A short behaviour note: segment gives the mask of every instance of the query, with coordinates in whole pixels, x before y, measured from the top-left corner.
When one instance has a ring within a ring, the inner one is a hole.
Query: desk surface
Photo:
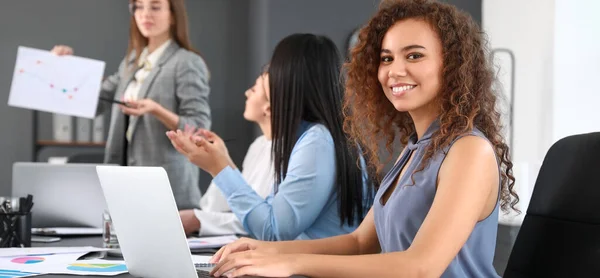
[[[32,247],[70,247],[87,246],[102,247],[102,236],[92,236],[90,237],[79,237],[65,238],[63,237],[60,241],[51,243],[32,243]],[[129,274],[129,273],[113,276],[78,276],[63,274],[50,274],[37,276],[35,277],[60,278],[68,278],[81,277],[96,278],[117,277],[121,278],[130,277],[136,277]]]
[[[102,247],[102,236],[93,236],[91,237],[84,237],[62,238],[61,241],[50,243],[32,243],[32,247],[70,247],[87,246]],[[92,276],[88,275],[84,276],[78,276],[63,274],[50,274],[37,276],[35,277],[56,278],[72,278],[76,277],[93,278],[104,278],[111,277],[126,278],[131,278],[136,277],[129,274],[129,273],[113,276]],[[299,276],[293,276],[292,278],[304,278]],[[201,255],[213,255],[211,254],[198,254]]]

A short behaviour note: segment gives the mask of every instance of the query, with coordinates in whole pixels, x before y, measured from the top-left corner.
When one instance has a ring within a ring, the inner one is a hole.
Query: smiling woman
[[[129,10],[131,14],[129,44],[126,56],[119,67],[118,72],[106,78],[102,85],[101,95],[102,99],[113,99],[124,102],[128,105],[113,105],[104,161],[106,163],[136,166],[161,166],[167,171],[176,201],[179,209],[198,208],[201,194],[198,185],[199,170],[175,150],[164,135],[167,130],[189,127],[210,129],[211,115],[208,103],[209,89],[209,72],[204,60],[191,45],[188,35],[187,17],[184,0],[129,0]],[[73,55],[73,48],[58,44],[51,51],[58,55]],[[108,110],[109,102],[104,102],[99,105],[97,113],[103,113]]]
[[[518,200],[513,190],[514,180],[507,147],[500,133],[500,115],[496,110],[496,93],[492,90],[493,73],[482,32],[470,17],[449,4],[423,0],[383,0],[379,10],[362,30],[347,67],[345,110],[345,128],[351,139],[365,147],[372,167],[379,168],[379,142],[386,142],[390,147],[397,139],[404,147],[396,163],[382,181],[371,209],[358,228],[350,234],[310,241],[264,242],[245,238],[222,248],[211,260],[218,263],[213,272],[217,277],[227,272],[231,278],[249,275],[284,277],[297,274],[313,277],[462,277],[498,277],[493,264],[499,210],[510,210]]]

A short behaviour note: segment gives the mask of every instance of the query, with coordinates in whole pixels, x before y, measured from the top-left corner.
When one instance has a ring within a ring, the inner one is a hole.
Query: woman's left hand
[[[214,177],[227,166],[229,165],[233,168],[235,167],[221,138],[211,132],[211,142],[204,137],[200,137],[198,133],[190,135],[191,133],[178,130],[166,132],[176,150],[187,157],[189,161],[211,174]]]
[[[232,254],[231,254],[219,262],[211,272],[212,276],[219,277],[222,275],[229,277],[239,277],[245,275],[267,277],[289,277],[295,274],[297,274],[295,268],[299,254],[278,254],[276,255],[252,250]]]
[[[122,112],[127,115],[135,116],[139,116],[156,111],[159,106],[160,105],[151,99],[141,99],[143,100],[131,101],[126,101],[127,105],[128,106],[120,105],[119,106]]]

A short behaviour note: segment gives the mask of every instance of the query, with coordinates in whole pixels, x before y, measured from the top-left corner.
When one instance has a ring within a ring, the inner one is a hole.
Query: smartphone
[[[60,241],[62,239],[59,237],[41,236],[32,235],[31,238],[31,242],[48,243]]]

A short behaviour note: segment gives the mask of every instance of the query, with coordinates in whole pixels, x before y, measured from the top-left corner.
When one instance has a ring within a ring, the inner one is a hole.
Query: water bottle
[[[114,226],[114,224],[108,211],[106,209],[103,213],[103,247],[106,248],[113,248],[117,249],[119,248],[119,244]]]

